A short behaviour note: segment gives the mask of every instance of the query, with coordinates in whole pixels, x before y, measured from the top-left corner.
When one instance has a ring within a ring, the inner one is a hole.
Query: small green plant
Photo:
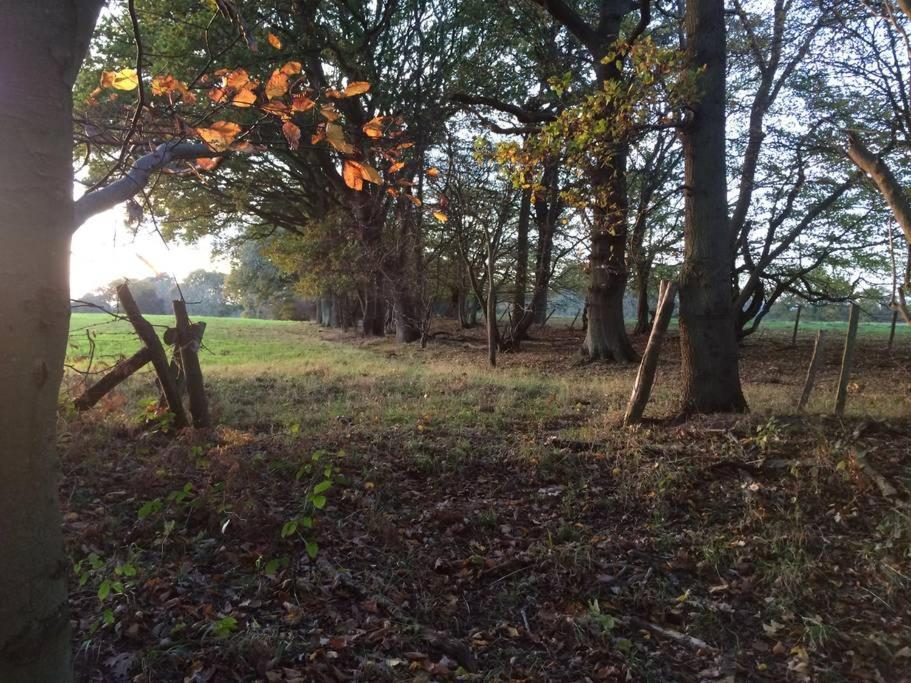
[[[125,596],[130,589],[136,585],[138,570],[135,564],[131,562],[118,563],[114,562],[106,562],[96,553],[91,553],[73,564],[73,572],[79,587],[91,586],[95,589],[101,610],[100,619],[89,627],[92,633],[103,625],[111,625],[115,622],[114,609],[109,605],[120,596]]]
[[[282,527],[280,534],[282,538],[297,537],[304,541],[306,551],[311,560],[317,556],[319,549],[315,540],[304,534],[304,530],[311,530],[314,526],[314,515],[326,507],[328,500],[326,494],[333,488],[337,476],[336,471],[331,463],[319,464],[326,454],[322,451],[315,451],[308,462],[304,463],[298,470],[295,476],[296,480],[304,483],[304,496],[297,515],[285,522]]]
[[[606,637],[610,636],[617,625],[617,621],[613,616],[602,611],[598,599],[595,598],[588,602],[588,616],[590,620],[598,629],[601,636]]]

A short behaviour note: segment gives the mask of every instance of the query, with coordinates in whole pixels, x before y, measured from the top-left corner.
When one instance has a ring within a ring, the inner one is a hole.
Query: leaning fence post
[[[798,332],[801,314],[802,309],[802,305],[798,304],[796,317],[795,319],[792,336],[791,347],[796,346]]]
[[[137,334],[151,353],[151,360],[168,403],[169,408],[175,417],[175,427],[180,428],[188,424],[187,417],[161,341],[152,326],[142,315],[125,282],[117,287],[117,294],[122,308],[127,315]]]
[[[176,319],[177,339],[177,346],[180,356],[185,379],[194,426],[199,428],[208,427],[210,423],[208,406],[198,354],[198,349],[200,345],[200,336],[198,332],[190,322],[186,307],[186,302],[182,300],[173,300],[173,307]]]
[[[842,362],[839,380],[837,388],[835,404],[835,414],[840,417],[843,413],[846,401],[847,389],[853,361],[860,308],[855,302],[850,305],[849,324],[843,353]]]
[[[825,330],[818,330],[811,359],[802,393],[799,399],[796,412],[800,413],[805,407],[815,384],[816,374],[821,363],[822,355],[825,339]]]
[[[657,368],[658,357],[671,316],[677,291],[677,282],[662,281],[659,290],[659,301],[656,315],[645,351],[643,355],[623,421],[624,426],[628,426],[639,422],[649,399]]]

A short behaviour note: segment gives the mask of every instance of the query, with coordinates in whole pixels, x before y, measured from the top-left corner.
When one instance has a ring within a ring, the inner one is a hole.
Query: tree
[[[747,409],[740,382],[731,285],[732,271],[728,237],[730,230],[727,209],[726,153],[725,147],[726,35],[723,0],[687,0],[685,18],[687,54],[693,66],[703,70],[699,82],[699,95],[692,103],[692,118],[683,128],[685,171],[685,196],[684,257],[680,277],[680,324],[683,388],[682,405],[684,413],[741,412]]]

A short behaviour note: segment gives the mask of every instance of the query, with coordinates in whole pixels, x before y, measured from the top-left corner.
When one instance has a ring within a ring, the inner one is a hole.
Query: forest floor
[[[629,430],[618,425],[637,367],[577,364],[578,330],[540,329],[520,353],[502,354],[497,369],[488,369],[480,330],[460,331],[442,325],[425,350],[323,330],[312,324],[210,319],[202,362],[218,427],[174,434],[156,408],[151,374],[142,372],[88,413],[62,412],[59,431],[66,541],[74,564],[71,585],[77,677],[82,681],[572,681],[906,680],[911,666],[911,336],[902,334],[888,353],[882,333],[863,330],[845,419],[829,417],[842,339],[834,329],[819,384],[806,416],[793,415],[813,340],[808,328],[791,349],[789,332],[774,330],[746,340],[741,372],[751,414],[675,421],[679,366],[676,337],[667,340],[647,423]],[[101,317],[74,316],[71,362],[85,367],[88,325],[95,331],[94,363],[137,348],[124,323],[97,326]],[[72,373],[66,387],[77,394],[83,379]]]

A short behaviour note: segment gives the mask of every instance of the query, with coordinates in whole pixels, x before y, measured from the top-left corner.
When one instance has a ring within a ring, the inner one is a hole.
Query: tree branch
[[[81,226],[88,218],[129,199],[141,191],[147,184],[152,173],[165,167],[177,160],[219,156],[224,153],[215,151],[204,144],[174,140],[158,145],[154,151],[141,157],[135,162],[126,176],[105,187],[87,193],[74,203],[74,230]]]
[[[911,245],[911,206],[903,188],[884,161],[872,153],[863,143],[856,131],[847,130],[848,142],[847,154],[856,166],[870,177],[885,200],[902,230],[907,240]]]

